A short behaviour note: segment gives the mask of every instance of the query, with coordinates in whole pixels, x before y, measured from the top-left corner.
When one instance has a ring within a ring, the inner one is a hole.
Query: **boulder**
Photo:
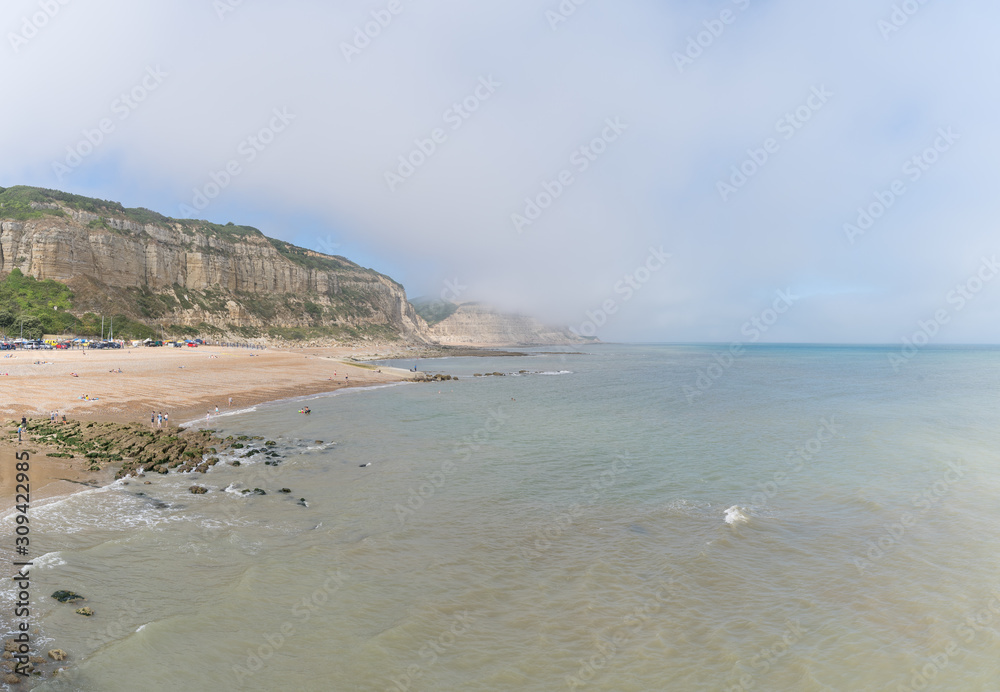
[[[84,597],[71,591],[63,590],[58,590],[53,593],[51,597],[63,603],[69,602],[73,602],[77,600],[85,600]]]

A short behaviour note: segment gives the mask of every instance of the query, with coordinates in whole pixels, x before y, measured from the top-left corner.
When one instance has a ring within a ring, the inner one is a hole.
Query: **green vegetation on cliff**
[[[419,316],[423,318],[430,327],[440,322],[449,317],[456,312],[459,306],[454,303],[442,300],[434,300],[422,298],[414,298],[411,302]]]
[[[132,286],[120,281],[115,287],[105,283],[102,271],[72,267],[65,284],[51,280],[41,281],[22,273],[45,265],[45,246],[38,255],[30,245],[19,247],[0,266],[15,267],[7,276],[0,274],[0,335],[23,336],[35,338],[42,334],[100,336],[103,315],[105,332],[109,332],[113,315],[115,338],[222,336],[229,334],[245,338],[268,336],[289,339],[335,338],[392,340],[401,336],[395,288],[405,301],[402,286],[374,270],[363,268],[342,257],[327,255],[268,237],[255,227],[196,220],[171,218],[144,208],[127,208],[117,202],[29,186],[0,187],[0,221],[28,222],[25,226],[5,229],[16,239],[32,233],[38,242],[52,228],[82,244],[103,238],[99,251],[107,261],[107,247],[122,247],[122,240],[108,241],[103,232],[130,238],[128,248],[154,243],[182,266],[193,253],[210,256],[201,261],[230,272],[229,279],[236,278],[235,263],[219,262],[213,255],[243,259],[241,285],[254,285],[253,289],[227,289],[224,281],[197,290],[176,284],[164,287],[162,280],[153,283],[139,270]],[[245,281],[247,274],[266,269],[289,285],[289,261],[310,271],[295,270],[295,287],[272,293],[256,287],[255,281]],[[176,267],[170,277],[181,276]]]
[[[97,199],[55,190],[25,186],[13,186],[8,188],[0,188],[0,219],[23,221],[50,216],[64,217],[65,213],[61,207],[94,214],[100,217],[89,222],[89,227],[110,229],[107,219],[120,219],[143,225],[157,225],[165,227],[173,227],[190,236],[199,233],[207,237],[230,241],[238,241],[253,237],[267,241],[285,258],[308,269],[333,270],[347,266],[355,267],[347,259],[328,257],[277,239],[268,238],[257,228],[229,223],[219,224],[204,220],[182,219],[171,218],[145,208],[126,208],[119,202]]]

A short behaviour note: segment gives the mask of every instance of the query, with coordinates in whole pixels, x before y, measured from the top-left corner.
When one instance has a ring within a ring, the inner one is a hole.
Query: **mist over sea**
[[[536,354],[521,358],[463,358],[393,363],[461,377],[458,381],[390,386],[267,404],[208,423],[223,435],[257,436],[238,455],[273,439],[282,463],[268,467],[262,454],[214,466],[206,475],[152,475],[32,507],[32,596],[44,650],[59,647],[70,653],[69,672],[34,689],[116,692],[140,690],[581,690],[625,692],[652,690],[995,690],[1000,676],[1000,406],[1000,349],[927,347],[895,368],[889,358],[899,347],[756,346],[729,360],[726,346],[600,346],[584,346],[582,354]],[[81,592],[96,615],[86,619],[48,597],[56,588]],[[3,620],[9,620],[15,591],[5,582],[0,597]],[[12,544],[13,520],[0,522],[5,544]],[[195,483],[210,489],[198,497],[187,490]]]

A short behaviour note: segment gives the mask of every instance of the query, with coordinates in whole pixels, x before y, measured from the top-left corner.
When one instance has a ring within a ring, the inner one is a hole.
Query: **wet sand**
[[[19,450],[30,450],[31,501],[59,496],[107,483],[114,477],[106,471],[90,472],[85,459],[46,458],[47,449],[32,442],[30,431],[19,445],[15,429],[8,421],[48,415],[54,411],[70,420],[113,422],[149,422],[151,411],[166,412],[172,425],[195,419],[205,419],[208,412],[229,410],[228,398],[232,397],[234,410],[273,400],[326,392],[350,386],[366,386],[410,380],[413,374],[401,369],[354,365],[343,361],[346,357],[368,355],[351,348],[323,348],[257,351],[235,348],[204,346],[196,348],[141,348],[113,350],[27,351],[0,352],[0,509],[4,512],[14,505],[16,484],[15,453]]]
[[[343,363],[342,359],[354,353],[351,349],[298,349],[294,351],[257,351],[205,346],[197,348],[147,348],[114,350],[28,351],[3,352],[0,362],[0,419],[18,419],[22,416],[47,416],[51,410],[75,419],[122,422],[149,420],[151,411],[167,412],[173,424],[205,416],[207,411],[226,410],[231,396],[234,409],[282,398],[330,391],[347,386],[360,386],[409,380],[412,374],[400,369],[382,368],[381,374],[371,368]],[[95,400],[83,400],[84,394]]]

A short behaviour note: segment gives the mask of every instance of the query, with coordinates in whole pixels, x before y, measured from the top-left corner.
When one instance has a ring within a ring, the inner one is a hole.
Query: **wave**
[[[195,426],[201,424],[209,427],[213,420],[221,417],[253,412],[263,409],[269,409],[279,405],[292,404],[300,402],[322,399],[338,396],[353,392],[359,392],[406,385],[414,383],[408,382],[396,382],[376,385],[342,387],[332,391],[286,398],[268,401],[248,408],[229,412],[221,412],[208,418],[199,418],[184,422],[178,426],[182,428]]]
[[[743,513],[742,508],[734,504],[725,511],[725,522],[730,525],[740,524],[749,522],[749,517]]]

